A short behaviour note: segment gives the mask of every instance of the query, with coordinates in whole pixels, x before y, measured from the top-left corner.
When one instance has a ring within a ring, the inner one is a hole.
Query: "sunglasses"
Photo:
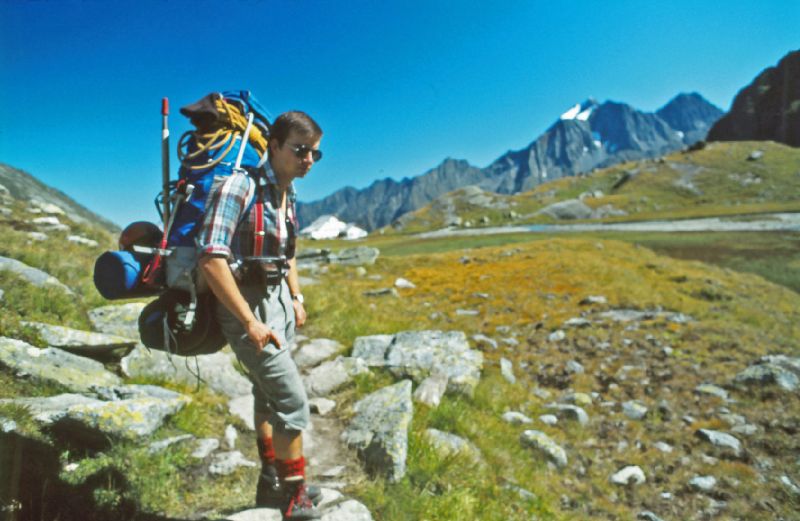
[[[293,151],[297,158],[304,159],[310,152],[313,161],[316,162],[320,161],[323,155],[321,150],[312,148],[306,145],[293,145],[286,143]]]

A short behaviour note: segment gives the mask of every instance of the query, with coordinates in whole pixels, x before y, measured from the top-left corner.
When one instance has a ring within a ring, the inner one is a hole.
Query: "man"
[[[306,319],[294,255],[297,224],[292,180],[305,176],[322,155],[319,149],[322,132],[316,122],[303,112],[293,111],[280,115],[272,125],[268,147],[268,162],[256,181],[244,174],[232,174],[211,194],[199,238],[201,252],[199,266],[218,302],[216,316],[231,347],[250,374],[255,400],[254,415],[262,470],[257,487],[256,501],[259,506],[279,506],[285,519],[316,519],[321,516],[311,499],[319,499],[319,488],[306,486],[302,434],[309,422],[308,400],[297,368],[289,352],[295,328],[302,326]],[[263,238],[255,231],[263,229]]]

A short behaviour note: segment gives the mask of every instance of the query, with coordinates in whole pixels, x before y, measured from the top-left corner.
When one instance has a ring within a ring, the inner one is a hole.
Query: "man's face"
[[[280,184],[287,184],[297,178],[301,178],[305,176],[314,164],[313,155],[313,150],[318,150],[321,138],[304,137],[291,130],[282,147],[276,142],[270,142],[270,164]]]

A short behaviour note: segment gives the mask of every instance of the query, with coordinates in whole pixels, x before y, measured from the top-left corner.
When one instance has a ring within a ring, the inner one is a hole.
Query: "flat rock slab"
[[[138,318],[146,304],[142,303],[130,303],[121,305],[110,305],[96,308],[88,312],[89,318],[95,330],[107,334],[138,340],[140,337],[138,327]]]
[[[342,439],[349,447],[357,450],[360,456],[365,462],[367,470],[375,474],[386,475],[390,481],[396,482],[405,475],[408,446],[408,431],[413,415],[413,407],[411,399],[412,384],[410,380],[405,380],[379,390],[358,401],[354,406],[355,415],[342,435]]]
[[[520,437],[520,440],[523,445],[534,449],[546,456],[548,460],[555,464],[557,467],[562,468],[567,465],[567,456],[565,450],[543,432],[535,430],[525,430]]]
[[[733,381],[737,384],[752,387],[775,385],[786,391],[797,391],[800,387],[800,358],[794,358],[783,355],[769,355],[763,357],[757,362],[738,374]]]
[[[236,398],[250,393],[252,388],[251,382],[235,369],[235,356],[231,353],[223,351],[208,355],[202,355],[195,357],[168,356],[165,352],[153,350],[149,351],[139,344],[127,357],[122,359],[121,366],[124,373],[129,377],[161,378],[168,381],[193,385],[197,383],[197,373],[202,382],[215,392],[232,398]]]
[[[69,408],[75,405],[82,405],[101,404],[103,401],[80,394],[64,393],[59,395],[41,398],[37,397],[8,399],[0,400],[0,404],[13,404],[26,407],[30,412],[33,419],[37,422],[43,425],[49,425],[56,421],[64,416]]]
[[[374,521],[368,509],[361,503],[353,499],[344,498],[340,492],[327,488],[321,488],[323,498],[318,507],[322,515],[321,521]],[[282,516],[278,509],[264,508],[258,508],[238,512],[225,518],[226,521],[282,521]]]
[[[361,358],[371,367],[382,367],[386,365],[386,361],[385,357],[387,349],[394,339],[394,335],[381,334],[381,335],[362,336],[355,339],[351,356],[355,358]]]
[[[15,259],[0,256],[0,270],[4,270],[12,272],[16,274],[34,286],[42,288],[50,286],[58,288],[71,295],[73,294],[72,290],[57,279],[51,275],[41,270],[32,267]]]
[[[315,366],[327,359],[343,351],[344,346],[335,340],[321,338],[311,340],[301,346],[293,356],[296,365],[301,369]]]
[[[26,375],[34,380],[59,384],[69,390],[79,392],[88,391],[92,385],[118,385],[121,381],[119,377],[104,368],[102,363],[55,348],[40,349],[18,340],[4,337],[0,337],[0,364],[7,367],[19,375]]]
[[[47,324],[36,322],[23,322],[24,325],[29,326],[37,330],[44,341],[50,346],[65,350],[74,354],[95,359],[102,362],[111,361],[116,361],[129,354],[136,344],[135,340],[107,334],[78,330],[56,325]]]
[[[361,246],[357,247],[344,249],[329,257],[329,262],[338,264],[351,265],[373,265],[381,252],[376,248]]]
[[[727,455],[731,455],[738,458],[742,456],[743,450],[741,443],[736,437],[724,432],[706,429],[699,429],[694,433],[697,437],[710,443],[721,452]]]
[[[208,469],[210,474],[215,475],[227,475],[231,474],[241,467],[247,467],[249,468],[257,466],[256,462],[249,460],[239,451],[217,452],[213,457]]]
[[[448,382],[449,378],[445,374],[437,373],[426,378],[422,381],[414,392],[413,397],[415,402],[421,403],[433,408],[438,407],[447,389]]]
[[[370,371],[364,361],[358,358],[338,357],[337,359],[326,362],[314,368],[310,372],[304,379],[306,390],[310,397],[325,397],[349,383],[355,375]]]

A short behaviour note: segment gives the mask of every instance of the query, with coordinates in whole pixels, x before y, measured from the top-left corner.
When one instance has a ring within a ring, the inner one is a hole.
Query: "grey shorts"
[[[273,427],[279,430],[297,431],[305,429],[309,423],[310,415],[307,395],[297,367],[291,356],[290,348],[295,336],[295,319],[291,296],[285,280],[279,286],[269,288],[268,293],[260,286],[239,286],[240,291],[258,319],[267,324],[278,336],[283,346],[279,349],[271,342],[258,354],[255,345],[248,337],[242,325],[221,303],[217,303],[216,315],[225,336],[239,360],[247,370],[253,385],[253,394],[255,398],[255,412],[266,414]]]

